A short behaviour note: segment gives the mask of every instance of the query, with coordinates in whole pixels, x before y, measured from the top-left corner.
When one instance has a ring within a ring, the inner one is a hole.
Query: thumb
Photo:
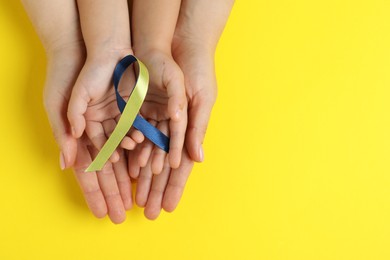
[[[84,114],[86,112],[90,99],[88,94],[86,90],[82,87],[80,82],[76,80],[76,83],[73,89],[71,94],[67,111],[67,115],[70,125],[71,133],[74,138],[80,138],[84,132],[86,124]]]
[[[72,135],[70,131],[70,127],[67,120],[66,113],[66,101],[62,108],[58,107],[58,103],[51,106],[45,104],[46,109],[51,127],[53,132],[54,137],[60,149],[60,168],[63,170],[71,167],[74,165],[77,152],[77,141]]]
[[[189,119],[187,128],[186,139],[186,146],[190,156],[193,161],[202,162],[204,159],[204,155],[202,145],[206,132],[212,109],[215,102],[215,98],[209,93],[205,93],[205,95],[200,94],[194,97],[189,106]]]

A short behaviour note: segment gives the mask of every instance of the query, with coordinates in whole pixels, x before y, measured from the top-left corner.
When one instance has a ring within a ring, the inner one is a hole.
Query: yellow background
[[[331,0],[323,1],[301,0],[237,0],[216,54],[219,94],[205,143],[206,162],[196,165],[178,209],[172,214],[163,213],[156,222],[146,220],[140,207],[129,211],[126,223],[115,226],[108,219],[96,220],[88,210],[71,171],[61,172],[58,166],[58,150],[53,139],[42,105],[41,96],[45,73],[45,57],[41,46],[20,4],[16,1],[1,1],[0,6],[0,118],[1,122],[0,135],[1,152],[0,165],[0,259],[299,259],[354,259],[390,259],[390,22],[390,2],[383,0],[360,1],[356,0]]]

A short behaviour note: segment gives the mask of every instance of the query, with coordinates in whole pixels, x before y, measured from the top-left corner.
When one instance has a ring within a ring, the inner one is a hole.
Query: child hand
[[[95,216],[101,218],[108,214],[113,223],[120,223],[124,221],[126,217],[125,210],[132,208],[131,182],[127,172],[126,157],[123,155],[116,164],[107,163],[106,167],[98,174],[95,172],[84,173],[85,169],[92,161],[93,156],[98,152],[91,147],[91,143],[86,136],[76,139],[71,135],[68,121],[66,117],[66,112],[73,85],[85,61],[85,54],[83,42],[81,41],[76,44],[65,47],[54,52],[48,51],[48,68],[44,99],[45,101],[45,106],[55,138],[61,149],[61,168],[66,168],[73,167],[77,179],[83,193],[88,206]]]
[[[160,213],[162,209],[169,212],[173,211],[177,206],[181,197],[195,161],[202,161],[203,157],[202,144],[207,127],[211,111],[216,99],[217,93],[216,81],[214,71],[213,52],[209,49],[187,37],[181,37],[175,36],[173,43],[173,54],[184,74],[186,92],[188,100],[189,120],[187,128],[186,145],[182,153],[182,160],[178,169],[171,169],[169,165],[161,160],[159,163],[163,165],[163,169],[159,175],[152,175],[157,172],[154,165],[156,160],[148,159],[148,156],[141,156],[150,154],[151,143],[138,145],[134,151],[129,151],[128,164],[128,171],[132,178],[137,178],[137,187],[135,201],[138,206],[145,208],[144,213],[148,219],[156,219]],[[166,121],[159,122],[160,130],[165,132],[168,128]],[[141,155],[140,160],[136,160]]]
[[[107,58],[103,57],[87,57],[87,60],[81,71],[73,88],[69,103],[67,115],[72,129],[72,133],[75,138],[80,138],[85,130],[87,135],[96,149],[100,150],[115,127],[120,116],[120,112],[117,106],[115,93],[112,84],[112,75],[115,67],[121,58],[131,51],[129,50],[124,50],[119,52],[107,52]],[[133,86],[135,81],[134,76],[131,70],[127,70],[125,74],[119,89],[120,93],[125,99],[129,96],[131,89],[129,86]],[[138,131],[131,131],[130,137],[125,137],[123,141],[127,149],[134,149],[136,143],[141,143],[145,137]],[[119,160],[119,155],[116,150],[111,156],[110,161],[115,162]]]
[[[132,160],[133,164],[130,168],[135,168],[138,166],[144,167],[151,156],[151,168],[154,174],[158,174],[163,170],[165,158],[167,157],[170,167],[174,168],[178,168],[180,164],[183,145],[187,123],[187,100],[185,95],[184,80],[181,70],[170,55],[158,50],[145,52],[135,52],[136,56],[145,64],[149,71],[150,79],[149,89],[144,102],[139,113],[148,120],[164,133],[170,136],[170,145],[169,156],[162,150],[155,146],[148,140],[140,145],[133,154],[133,158],[138,158],[137,161]],[[137,172],[129,172],[132,177],[137,177]]]

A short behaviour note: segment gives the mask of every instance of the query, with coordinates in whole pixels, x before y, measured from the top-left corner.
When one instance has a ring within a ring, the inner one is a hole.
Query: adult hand
[[[75,82],[85,61],[85,48],[79,24],[76,2],[56,0],[51,1],[35,0],[24,0],[23,4],[46,50],[48,62],[44,96],[44,103],[55,138],[60,148],[60,164],[62,169],[73,167],[87,203],[94,215],[98,217],[104,217],[107,213],[114,223],[120,223],[126,218],[125,209],[131,208],[132,204],[130,179],[127,173],[125,155],[115,165],[108,164],[101,173],[84,173],[84,169],[89,165],[96,152],[88,139],[84,137],[78,140],[72,136],[67,117],[68,102]]]
[[[229,14],[234,1],[230,0],[217,0],[212,2],[205,0],[183,0],[177,25],[172,44],[172,55],[184,74],[186,93],[188,101],[188,123],[185,143],[186,147],[183,151],[181,165],[176,169],[172,169],[165,162],[161,175],[152,175],[152,163],[150,159],[142,170],[132,153],[137,154],[137,150],[129,152],[129,170],[136,178],[139,174],[136,195],[136,203],[140,206],[145,208],[144,213],[147,218],[152,219],[157,218],[162,208],[169,212],[173,211],[177,206],[194,163],[193,160],[200,162],[204,160],[204,154],[202,146],[211,112],[217,96],[217,87],[214,66],[214,54],[216,46]],[[213,24],[208,22],[213,18]],[[205,19],[208,15],[209,19]]]

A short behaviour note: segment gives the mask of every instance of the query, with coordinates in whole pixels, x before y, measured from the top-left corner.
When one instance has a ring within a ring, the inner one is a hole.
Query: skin
[[[194,161],[201,162],[204,160],[204,153],[202,147],[212,109],[217,97],[217,85],[215,75],[214,55],[220,37],[222,33],[235,0],[217,0],[213,1],[201,0],[183,0],[177,25],[173,39],[172,46],[173,57],[184,73],[186,90],[188,101],[189,118],[186,136],[186,145],[189,155]]]
[[[187,103],[184,85],[184,77],[179,67],[173,59],[171,52],[171,48],[172,40],[180,8],[181,0],[163,0],[159,1],[147,0],[134,0],[132,8],[132,24],[133,48],[136,56],[142,60],[148,68],[150,76],[150,81],[148,94],[141,109],[141,113],[146,119],[157,122],[157,128],[163,128],[166,133],[170,135],[170,149],[168,157],[170,167],[177,168],[180,164],[182,151],[187,123]],[[155,174],[159,174],[162,171],[166,154],[149,142],[145,142],[138,157],[139,163],[142,167],[146,165],[147,159],[152,156],[151,166]]]
[[[96,152],[90,139],[84,134],[78,140],[71,134],[71,127],[67,119],[67,109],[72,90],[74,86],[86,60],[86,49],[82,35],[76,6],[74,2],[61,0],[49,1],[25,0],[23,3],[43,43],[48,59],[48,71],[45,86],[44,103],[55,138],[61,149],[60,159],[62,168],[73,167],[77,179],[89,207],[96,217],[101,218],[108,214],[113,223],[122,223],[125,218],[125,210],[132,208],[131,186],[130,179],[127,173],[127,164],[124,154],[116,164],[107,163],[106,167],[99,174],[93,173],[84,173],[85,168],[90,164]],[[109,133],[111,129],[108,125],[105,130]]]
[[[180,167],[176,169],[170,169],[166,162],[160,175],[153,175],[153,157],[144,163],[145,167],[141,168],[136,159],[137,155],[143,151],[139,148],[129,152],[129,173],[134,177],[138,177],[136,200],[137,205],[145,207],[144,213],[147,218],[152,219],[157,218],[163,208],[166,212],[172,212],[177,206],[195,161],[200,162],[204,160],[202,145],[213,106],[217,96],[217,86],[214,68],[214,55],[217,44],[225,25],[234,1],[219,0],[210,2],[206,0],[183,0],[179,17],[172,41],[172,55],[184,74],[186,93],[188,101],[188,124],[186,134],[186,140]]]
[[[119,60],[128,54],[132,54],[130,34],[130,27],[127,0],[122,0],[107,4],[105,0],[78,0],[77,2],[80,18],[81,30],[85,42],[87,53],[86,61],[74,85],[70,99],[67,114],[71,126],[73,138],[80,139],[84,132],[93,145],[89,150],[92,158],[96,157],[97,153],[102,147],[113,130],[120,116],[116,103],[115,95],[112,90],[112,73]],[[125,155],[119,156],[119,151],[115,151],[111,157],[111,162],[115,162],[114,166],[108,162],[102,171],[90,174],[84,173],[80,174],[84,181],[84,186],[98,182],[106,204],[109,217],[115,223],[122,223],[126,217],[125,210],[129,208],[126,204],[131,193],[131,187],[130,179],[127,173]],[[119,90],[124,98],[128,97],[130,90],[124,87],[135,83],[133,71],[128,70]],[[133,131],[131,135],[123,140],[128,149],[134,148],[135,144],[143,142],[143,135],[137,131]],[[97,185],[93,185],[93,193],[98,189]],[[83,165],[80,171],[84,170],[87,165]],[[103,198],[94,198],[98,200]]]
[[[117,158],[110,158],[117,163],[108,163],[101,173],[83,173],[85,169],[96,155],[96,142],[92,143],[86,133],[80,134],[80,129],[72,131],[67,119],[67,108],[73,87],[82,67],[86,65],[85,45],[82,37],[75,3],[61,0],[48,1],[38,0],[23,0],[25,7],[45,47],[48,59],[48,71],[44,97],[45,105],[55,138],[61,149],[61,168],[74,167],[75,174],[89,207],[96,217],[103,217],[108,214],[114,223],[119,223],[125,220],[124,209],[130,209],[132,205],[130,177],[127,173],[126,162],[123,151],[119,150]],[[173,169],[166,159],[163,160],[163,168],[158,176],[152,174],[152,162],[154,157],[146,156],[145,165],[141,170],[137,157],[132,155],[142,151],[143,146],[137,145],[134,151],[129,151],[128,169],[130,173],[138,175],[137,198],[138,203],[145,206],[145,216],[154,220],[159,214],[162,208],[170,213],[175,209],[181,197],[194,162],[203,160],[203,153],[201,147],[209,118],[216,96],[216,83],[214,73],[214,54],[215,48],[231,8],[233,1],[218,1],[211,3],[204,0],[185,0],[182,4],[179,18],[172,42],[172,54],[184,74],[185,85],[188,102],[189,120],[185,147],[182,152],[180,167]],[[114,124],[103,124],[107,116],[111,120],[115,120],[115,116],[109,110],[102,110],[98,105],[93,108],[104,117],[92,120],[102,124],[104,135],[109,135]],[[167,134],[169,126],[168,120],[150,121]],[[116,40],[112,54],[130,51],[132,49],[118,47]],[[95,98],[96,104],[109,102],[107,97],[101,99]],[[107,61],[103,56],[95,58],[89,61]],[[127,139],[135,145],[137,134]],[[93,43],[87,53],[99,53],[98,48],[92,51]],[[204,20],[212,20],[213,24],[207,24]],[[128,75],[130,82],[135,77]],[[129,145],[121,144],[129,149]],[[109,61],[107,67],[112,66]]]
[[[106,1],[102,0],[78,0],[77,2],[80,15],[81,28],[88,55],[85,64],[78,77],[72,92],[67,113],[73,136],[79,139],[85,130],[90,139],[97,149],[100,149],[106,141],[107,129],[112,129],[115,125],[119,112],[116,108],[115,96],[112,92],[112,86],[111,79],[113,70],[118,61],[126,55],[132,53],[129,29],[130,27],[127,9],[127,1],[123,0],[107,5]],[[116,162],[119,158],[116,152],[111,157],[111,162]],[[132,76],[130,83],[135,82]],[[122,89],[119,91],[123,92],[126,90]]]

